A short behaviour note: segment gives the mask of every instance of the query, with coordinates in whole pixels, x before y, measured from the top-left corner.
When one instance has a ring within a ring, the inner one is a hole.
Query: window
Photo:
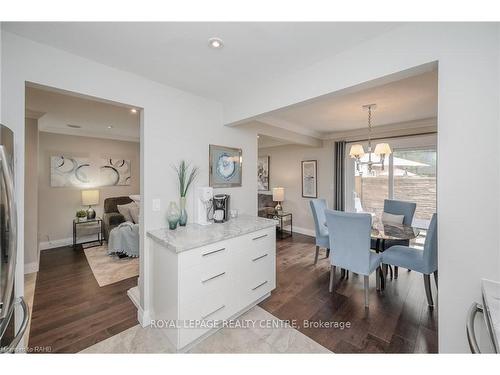
[[[375,215],[375,220],[380,220],[383,210],[384,199],[395,199],[415,202],[417,206],[414,218],[414,225],[424,228],[428,226],[432,215],[437,210],[436,199],[436,163],[437,159],[436,144],[436,135],[402,138],[395,138],[384,140],[378,140],[374,143],[385,142],[390,143],[393,153],[384,160],[384,170],[378,165],[374,165],[371,174],[366,165],[360,167],[358,172],[354,160],[346,156],[346,210],[353,212],[369,212]],[[372,155],[372,161],[378,161],[377,155]],[[365,155],[361,161],[367,161],[369,156]],[[350,144],[345,148],[349,152]],[[363,144],[366,151],[368,144]]]
[[[392,155],[393,162],[394,190],[393,195],[394,199],[416,202],[417,206],[414,218],[418,220],[430,221],[433,213],[436,212],[436,149],[424,148],[418,148],[414,149],[395,149]]]
[[[355,165],[353,165],[354,171],[354,204],[355,212],[365,212],[374,213],[376,218],[380,220],[383,210],[383,204],[385,199],[389,198],[389,178],[387,161],[384,161],[384,170],[383,172],[380,165],[374,165],[371,172],[368,171],[368,167],[365,165],[360,166],[359,170],[357,170]],[[366,154],[361,160],[364,162],[368,160]]]

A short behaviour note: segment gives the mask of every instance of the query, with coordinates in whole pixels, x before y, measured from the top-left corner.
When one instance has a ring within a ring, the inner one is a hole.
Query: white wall
[[[25,257],[24,261],[25,269],[25,273],[30,273],[38,271],[38,187],[38,123],[36,119],[26,118],[25,139],[26,146],[25,153],[25,186],[24,197],[26,209],[23,216],[24,218],[24,249]]]
[[[233,95],[231,102],[225,103],[224,122],[231,123],[299,102],[432,61],[439,61],[438,151],[438,208],[439,222],[438,227],[440,284],[439,299],[439,352],[468,352],[464,325],[468,307],[474,301],[480,301],[480,277],[500,279],[499,262],[499,156],[498,152],[499,130],[499,36],[497,23],[443,23],[427,24],[415,23],[405,25],[312,66],[296,74],[269,81],[266,86],[246,87],[244,93]]]
[[[2,96],[3,120],[14,128],[17,160],[16,181],[19,213],[24,211],[24,94],[26,81],[106,99],[143,109],[141,117],[141,191],[143,202],[141,209],[144,214],[141,235],[141,276],[146,273],[149,262],[144,231],[165,226],[166,209],[170,200],[177,200],[175,177],[170,165],[183,158],[202,168],[197,185],[208,185],[208,146],[211,143],[243,148],[243,187],[226,190],[231,194],[232,204],[244,213],[257,214],[257,189],[254,168],[257,156],[257,138],[253,132],[224,128],[222,122],[222,109],[219,103],[203,98],[112,68],[85,59],[2,31],[2,91],[10,94]],[[141,303],[147,320],[149,292],[149,281],[142,276],[139,281],[141,292]],[[22,269],[17,276],[16,293],[21,296],[23,292]],[[152,201],[155,197],[161,200],[160,212],[152,212]],[[23,221],[18,219],[19,233],[23,233]],[[23,265],[23,252],[19,251],[18,262]],[[23,249],[23,238],[19,237],[19,248]],[[193,208],[191,203],[187,209],[191,217]]]
[[[281,186],[285,188],[285,200],[283,203],[284,210],[293,214],[293,228],[294,232],[310,235],[314,236],[314,224],[309,204],[310,198],[306,198],[302,197],[302,188],[301,161],[308,160],[318,160],[318,198],[322,198],[326,199],[330,208],[333,207],[334,152],[332,142],[326,141],[323,147],[309,147],[297,145],[288,145],[264,148],[259,148],[259,156],[270,156],[270,188]]]

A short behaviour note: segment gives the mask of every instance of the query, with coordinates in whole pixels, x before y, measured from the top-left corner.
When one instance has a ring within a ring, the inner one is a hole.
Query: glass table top
[[[276,211],[268,213],[268,216],[281,217],[287,216],[292,214],[290,213],[292,212],[280,211]]]
[[[408,240],[416,238],[420,233],[420,229],[412,226],[396,224],[392,224],[374,223],[372,227],[371,234],[372,239],[395,240]]]

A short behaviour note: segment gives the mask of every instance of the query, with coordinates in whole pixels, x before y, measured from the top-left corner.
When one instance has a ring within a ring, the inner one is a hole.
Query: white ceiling
[[[265,135],[258,135],[258,148],[263,148],[281,146],[289,144],[291,144],[291,142],[273,137]]]
[[[397,27],[397,23],[369,23],[338,22],[310,23],[305,22],[289,23],[220,22],[202,23],[163,22],[159,23],[91,22],[2,22],[2,27],[6,30],[17,34],[93,60],[207,97],[221,100],[232,95],[234,88],[272,79],[280,75],[289,74],[311,65],[328,56],[336,54],[354,45]],[[215,36],[224,40],[224,48],[217,50],[209,49],[207,40]]]
[[[362,109],[363,105],[374,103],[378,104],[372,115],[372,126],[376,126],[408,122],[436,117],[438,105],[438,74],[436,69],[427,72],[379,86],[344,94],[333,94],[304,103],[300,103],[254,119],[268,124],[304,134],[320,137],[326,137],[332,133],[350,131],[367,127],[367,111]]]
[[[33,87],[26,87],[26,107],[27,117],[38,117],[38,126],[40,131],[82,136],[139,142],[140,133],[139,112],[133,114],[130,107],[120,106],[89,99]],[[72,128],[67,125],[81,126],[79,128]]]

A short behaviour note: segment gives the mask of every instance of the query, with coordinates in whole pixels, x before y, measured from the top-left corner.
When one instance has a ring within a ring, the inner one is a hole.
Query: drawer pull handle
[[[217,250],[216,250],[202,254],[203,257],[211,255],[225,250],[227,248],[222,248]]]
[[[268,254],[263,254],[265,255],[262,255],[256,258],[252,259],[253,262],[255,262],[263,258],[268,256]]]
[[[253,238],[254,241],[257,240],[264,238],[268,236],[268,234],[266,234]]]
[[[202,283],[206,283],[207,282],[215,279],[224,275],[225,275],[226,272],[221,272],[223,273],[220,273],[209,278],[205,280],[202,280]]]
[[[255,287],[253,289],[252,287],[252,291],[253,291],[263,286],[269,282],[267,281],[265,281]]]
[[[202,320],[203,320],[214,314],[219,311],[223,309],[224,307],[225,309],[225,305],[223,305],[221,306],[215,310],[210,313],[203,316],[202,315]]]

